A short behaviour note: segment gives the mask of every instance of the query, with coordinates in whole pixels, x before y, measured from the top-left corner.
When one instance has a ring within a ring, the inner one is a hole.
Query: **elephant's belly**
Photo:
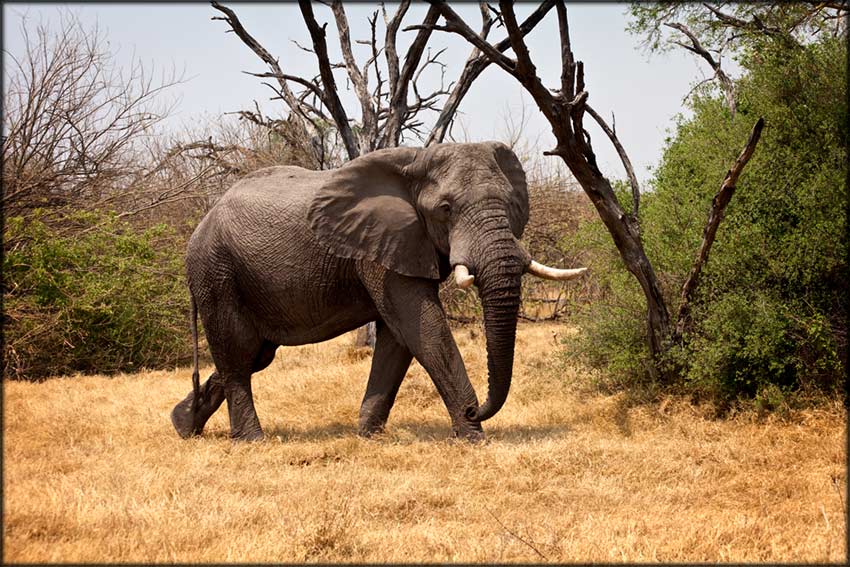
[[[271,329],[265,339],[276,344],[287,346],[293,346],[320,342],[331,339],[344,333],[354,330],[363,325],[378,318],[377,312],[373,309],[361,309],[341,311],[329,316],[326,320],[317,325],[310,327],[282,327]]]
[[[346,262],[342,265],[334,266],[333,274],[328,274],[328,266],[324,266],[324,270],[314,270],[311,277],[268,280],[245,300],[246,308],[254,315],[256,327],[264,339],[280,345],[290,346],[325,341],[378,318],[378,313],[368,293],[354,273],[353,262]]]

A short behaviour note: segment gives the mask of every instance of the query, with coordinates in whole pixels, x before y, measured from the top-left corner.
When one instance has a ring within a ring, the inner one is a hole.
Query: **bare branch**
[[[490,59],[480,51],[477,47],[473,47],[462,72],[444,105],[443,109],[425,143],[426,145],[442,142],[448,131],[459,106],[472,84],[491,63]],[[555,4],[555,0],[545,0],[535,10],[519,27],[523,37],[532,31],[535,27]],[[488,10],[482,8],[482,30],[480,35],[485,41],[493,23],[489,18]],[[497,51],[502,52],[510,47],[510,39],[506,38],[493,46]]]
[[[413,78],[432,31],[432,27],[440,16],[436,7],[432,5],[424,18],[422,26],[417,26],[419,32],[409,48],[402,68],[395,83],[395,87],[391,86],[391,95],[389,103],[390,112],[384,127],[384,132],[379,147],[394,147],[398,145],[400,138],[403,121],[407,111],[407,99],[409,85]]]
[[[410,5],[410,0],[404,0],[399,7],[392,19],[387,19],[387,14],[383,2],[381,5],[384,15],[386,25],[385,44],[384,43],[388,72],[388,82],[390,90],[390,99],[394,98],[398,86],[399,76],[399,59],[397,51],[397,33],[401,23]]]
[[[506,526],[488,507],[487,510],[488,512],[500,526],[510,535],[528,547],[544,560],[548,560],[548,557],[541,552],[533,543],[517,534]]]
[[[298,76],[283,73],[277,74],[272,72],[260,73],[256,73],[245,71],[243,73],[260,78],[272,78],[281,79],[298,83],[306,87],[316,95],[322,97],[323,93],[320,87],[314,82]]]
[[[278,62],[244,27],[239,19],[233,11],[217,2],[211,2],[212,7],[223,13],[225,17],[213,17],[212,20],[224,20],[230,25],[231,29],[261,60],[265,62],[271,71],[271,77],[276,78],[280,88],[280,94],[290,110],[306,118],[295,95],[289,87],[286,81],[285,76]],[[296,125],[305,139],[309,137],[309,133],[302,122]],[[318,95],[324,102],[326,94],[320,91]]]
[[[459,34],[477,48],[493,62],[497,64],[512,75],[516,74],[516,61],[504,55],[471,29],[467,25],[447,4],[431,4],[437,7],[440,13],[447,22],[446,26],[440,26],[432,24],[425,24],[417,26],[407,26],[403,31],[420,30],[427,31],[436,30]]]
[[[377,134],[377,123],[376,112],[368,88],[368,76],[361,71],[357,64],[352,51],[348,22],[341,0],[334,0],[331,5],[335,19],[340,41],[340,45],[346,69],[350,78],[361,106],[362,126],[360,133],[360,152],[365,153],[375,149]]]
[[[522,34],[519,28],[513,9],[513,3],[509,0],[500,0],[500,5],[502,17],[505,25],[512,48],[516,56],[516,73],[522,76],[536,76],[536,68],[531,60],[530,55]]]
[[[682,287],[675,334],[680,340],[687,328],[689,322],[690,304],[693,293],[697,287],[701,270],[708,259],[710,250],[716,236],[717,229],[724,215],[725,209],[734,194],[738,178],[752,156],[760,137],[764,124],[764,118],[759,118],[752,130],[744,148],[726,175],[717,194],[714,196],[701,243],[696,258],[688,276]]]
[[[561,95],[566,99],[571,99],[577,90],[574,84],[576,66],[571,49],[568,21],[566,8],[562,2],[558,2],[556,7],[558,17],[561,51],[562,68],[561,77]]]
[[[340,101],[327,49],[325,26],[319,26],[315,18],[310,0],[299,0],[299,5],[305,22],[308,28],[319,67],[321,79],[325,96],[323,102],[328,109],[339,131],[350,159],[357,157],[360,153],[358,145],[350,126],[347,115]]]
[[[692,45],[688,45],[680,42],[673,42],[700,56],[710,65],[719,81],[724,92],[732,118],[734,118],[736,111],[735,85],[722,69],[719,61],[714,59],[712,55],[701,44],[697,38],[688,27],[680,23],[664,23],[665,26],[678,30],[689,38]]]
[[[640,193],[640,188],[630,160],[624,148],[617,137],[613,128],[609,127],[602,117],[590,106],[586,106],[586,110],[594,119],[604,131],[614,146],[622,162],[628,176],[632,192],[633,202],[633,209],[632,214],[636,222],[639,217]]]

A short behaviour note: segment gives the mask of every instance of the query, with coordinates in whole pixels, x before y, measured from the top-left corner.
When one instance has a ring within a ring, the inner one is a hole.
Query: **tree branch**
[[[323,101],[333,118],[350,160],[360,156],[360,150],[349,123],[347,115],[340,101],[328,54],[326,39],[325,26],[319,26],[315,18],[310,0],[299,0],[299,4],[303,18],[310,34],[320,71],[320,75],[325,96]]]
[[[443,109],[426,141],[425,145],[442,142],[446,135],[459,106],[472,84],[491,63],[490,59],[485,55],[477,47],[473,47],[461,74],[444,105]],[[530,33],[556,3],[555,0],[545,0],[535,10],[519,27],[523,37]],[[493,23],[489,16],[483,17],[488,12],[483,10],[481,39],[486,40]],[[506,38],[492,46],[496,51],[503,52],[510,47],[510,39]]]
[[[680,42],[673,42],[703,58],[711,67],[714,71],[716,76],[720,82],[723,91],[732,117],[736,115],[736,104],[735,87],[733,82],[726,73],[722,70],[720,62],[714,59],[712,55],[701,44],[697,38],[688,27],[680,23],[672,22],[674,23],[664,23],[665,26],[678,30],[690,39],[691,45],[689,46]]]
[[[399,142],[404,118],[407,113],[407,98],[409,86],[413,78],[420,61],[426,45],[431,35],[433,27],[439,16],[438,10],[432,5],[426,15],[421,26],[415,26],[419,32],[409,48],[402,68],[398,75],[394,88],[391,86],[391,95],[389,103],[389,114],[384,127],[384,132],[379,147],[396,147]]]
[[[332,10],[335,17],[344,63],[361,106],[362,125],[360,133],[360,153],[366,153],[375,149],[377,134],[377,123],[376,112],[368,88],[368,77],[358,67],[352,52],[348,21],[344,9],[340,0],[334,0],[331,5]]]
[[[510,74],[516,76],[516,61],[504,55],[472,30],[468,26],[448,5],[441,2],[436,2],[431,5],[438,8],[439,12],[448,23],[444,26],[431,25],[407,26],[403,31],[420,30],[435,30],[458,34],[477,48],[492,62],[497,64]]]
[[[614,146],[622,162],[628,176],[632,192],[633,204],[633,209],[632,214],[637,227],[640,201],[640,188],[630,160],[624,148],[617,137],[615,131],[609,127],[602,117],[590,106],[586,106],[586,110],[603,130],[606,134]]]
[[[283,73],[277,74],[272,72],[258,73],[243,71],[243,73],[260,78],[274,78],[297,83],[305,87],[321,99],[324,94],[320,87],[313,82],[298,76]]]
[[[271,76],[277,79],[284,101],[291,111],[298,113],[299,107],[297,99],[284,78],[285,74],[282,71],[277,60],[246,30],[236,15],[231,9],[215,1],[211,2],[213,8],[223,13],[225,17],[215,17],[211,19],[225,21],[230,25],[231,29],[260,59],[266,63],[271,70]],[[305,138],[310,137],[303,123],[299,122],[297,126]],[[320,98],[324,100],[324,93],[319,93]]]
[[[388,20],[386,11],[382,2],[381,5],[383,12],[386,26],[385,43],[385,54],[387,63],[388,75],[388,83],[390,91],[390,100],[394,97],[398,87],[399,73],[399,59],[397,51],[397,33],[401,23],[410,5],[410,0],[404,0],[392,18]]]
[[[764,124],[764,118],[759,118],[752,130],[746,145],[726,175],[718,192],[714,197],[700,247],[693,265],[688,276],[681,289],[680,301],[675,332],[677,338],[681,339],[689,323],[690,305],[693,293],[697,287],[702,267],[707,262],[710,250],[715,238],[719,224],[723,218],[725,209],[733,196],[738,178],[752,156],[760,137]]]

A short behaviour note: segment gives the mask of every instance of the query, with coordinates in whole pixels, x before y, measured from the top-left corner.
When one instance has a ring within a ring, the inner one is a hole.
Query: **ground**
[[[489,440],[481,446],[451,441],[448,415],[426,373],[416,364],[407,375],[384,435],[368,440],[356,437],[356,419],[371,360],[346,337],[318,345],[281,349],[274,363],[254,379],[256,405],[268,439],[254,444],[231,444],[224,407],[212,418],[203,437],[181,441],[169,423],[170,408],[190,390],[189,368],[129,375],[59,378],[40,383],[4,382],[4,562],[506,562],[511,561],[604,562],[839,562],[845,558],[845,416],[839,405],[780,417],[743,414],[722,421],[680,399],[634,407],[623,395],[603,396],[586,388],[592,377],[558,359],[559,342],[575,331],[560,323],[520,326],[513,388],[504,409],[484,426]],[[455,331],[480,398],[485,396],[486,360],[480,329],[472,327]]]

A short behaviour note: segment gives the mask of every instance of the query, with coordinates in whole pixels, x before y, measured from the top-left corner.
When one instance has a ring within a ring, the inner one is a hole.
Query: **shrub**
[[[113,215],[77,211],[59,223],[46,223],[43,214],[6,219],[5,241],[16,243],[5,254],[3,267],[5,276],[4,308],[5,314],[4,376],[22,379],[38,379],[49,375],[82,372],[110,373],[148,367],[162,367],[187,359],[190,349],[187,319],[188,296],[183,275],[182,243],[171,228],[161,224],[139,232]],[[59,228],[70,224],[74,226],[73,232]]]
[[[680,117],[641,207],[642,237],[674,317],[678,306],[678,295],[700,242],[710,202],[758,116],[765,116],[766,125],[756,153],[744,173],[726,213],[692,305],[692,325],[682,344],[670,350],[670,361],[678,370],[680,388],[722,400],[768,397],[774,400],[790,393],[834,393],[841,383],[846,356],[847,208],[847,160],[846,49],[843,38],[827,38],[791,49],[765,45],[742,58],[747,73],[738,82],[738,115],[732,120],[721,96],[704,91],[692,101],[693,117]],[[648,381],[645,343],[638,338],[643,331],[645,308],[639,288],[625,271],[598,221],[579,231],[598,264],[595,273],[606,291],[605,299],[584,312],[585,332],[578,354],[595,366],[607,369],[613,383],[636,384]]]

